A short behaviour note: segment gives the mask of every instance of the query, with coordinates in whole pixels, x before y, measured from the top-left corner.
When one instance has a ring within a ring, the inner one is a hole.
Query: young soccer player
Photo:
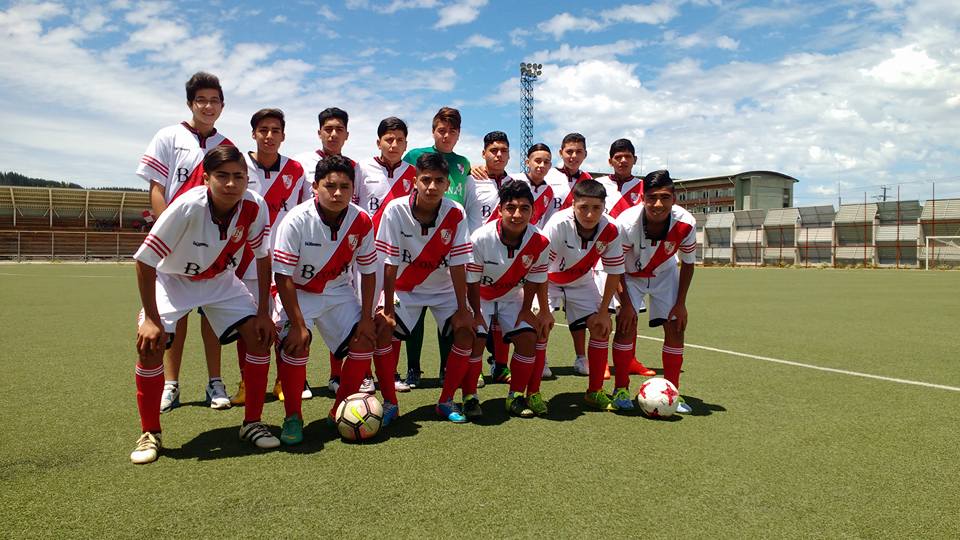
[[[612,298],[617,291],[621,275],[624,271],[624,262],[621,231],[612,219],[604,213],[605,189],[596,180],[587,179],[579,182],[573,188],[573,207],[559,211],[544,228],[543,233],[550,241],[550,252],[549,286],[551,307],[555,309],[562,303],[570,329],[589,329],[590,337],[587,354],[590,366],[588,387],[585,400],[589,406],[602,410],[617,410],[609,396],[603,391],[604,367],[607,362],[608,340],[612,325],[609,309]],[[607,276],[603,292],[598,291],[594,281],[593,270],[599,259]]]
[[[553,322],[545,289],[550,250],[548,239],[529,223],[534,200],[531,190],[525,182],[511,179],[502,185],[499,192],[498,219],[488,223],[472,233],[473,262],[467,264],[469,289],[478,337],[474,345],[470,373],[465,377],[464,398],[464,412],[468,418],[480,417],[482,412],[476,390],[476,382],[485,340],[492,318],[496,317],[503,331],[501,339],[513,343],[515,348],[511,361],[512,375],[506,405],[508,413],[524,417],[547,414],[547,406],[538,390],[546,357],[547,337]],[[534,296],[539,296],[540,304],[539,316],[532,314]]]
[[[203,184],[203,159],[207,152],[222,145],[233,146],[232,142],[217,131],[215,125],[224,108],[224,97],[218,77],[208,73],[198,71],[186,83],[187,106],[191,111],[191,119],[162,129],[152,139],[140,160],[136,173],[150,184],[150,201],[154,217],[158,218],[175,199],[193,188]],[[209,379],[206,389],[207,401],[213,409],[230,408],[230,402],[221,376],[220,345],[205,317],[201,317],[201,333],[203,340]],[[164,362],[165,382],[160,404],[161,412],[166,412],[180,405],[179,374],[187,331],[187,316],[178,322],[173,343],[167,350]]]
[[[221,343],[229,343],[241,335],[249,346],[243,374],[248,393],[240,438],[262,448],[272,448],[281,444],[261,421],[274,325],[267,312],[270,277],[269,232],[268,213],[263,198],[247,189],[247,169],[242,154],[234,146],[220,146],[207,153],[203,161],[205,186],[198,186],[182,194],[163,212],[135,254],[137,278],[142,305],[137,336],[138,362],[136,368],[137,401],[143,432],[130,456],[133,463],[148,463],[156,460],[161,447],[160,402],[163,386],[162,352],[171,342],[178,321],[194,308],[202,308]],[[258,304],[242,282],[229,267],[246,242],[253,248],[258,272]]]
[[[564,201],[569,197],[570,191],[566,181],[558,182],[550,182],[547,175],[551,169],[552,157],[551,150],[546,144],[537,143],[528,148],[526,161],[528,171],[523,178],[530,187],[535,199],[530,223],[542,228],[561,207]]]
[[[373,316],[375,276],[378,259],[374,241],[373,222],[368,214],[351,202],[354,194],[354,165],[343,156],[327,156],[316,167],[314,187],[315,198],[295,207],[278,226],[273,267],[279,299],[275,313],[282,367],[280,373],[285,396],[285,416],[281,436],[284,444],[297,444],[303,440],[303,421],[299,391],[303,387],[311,339],[310,327],[315,327],[329,349],[340,357],[347,355],[335,401],[329,413],[331,419],[343,398],[358,391],[372,359],[377,338]],[[390,393],[391,385],[382,385],[384,396],[384,425],[390,424],[398,412],[395,393]],[[353,264],[360,271],[360,301],[353,283]],[[389,329],[383,326],[384,340],[388,348],[390,342]]]
[[[472,249],[467,232],[467,222],[461,205],[443,196],[449,184],[449,170],[446,160],[438,153],[425,153],[416,160],[417,174],[414,190],[409,197],[391,202],[386,208],[377,237],[377,248],[385,254],[383,316],[401,340],[406,339],[424,311],[430,309],[442,335],[452,335],[453,344],[447,359],[447,371],[439,401],[436,408],[438,415],[460,424],[467,420],[452,399],[457,388],[461,388],[468,371],[474,337],[473,316],[467,305],[465,264],[471,261]]]
[[[257,111],[251,118],[252,137],[257,146],[256,151],[245,154],[248,170],[248,188],[262,196],[267,204],[270,227],[274,228],[290,209],[312,197],[312,191],[300,163],[279,153],[280,147],[285,138],[285,115],[280,109],[267,108]],[[258,289],[257,276],[252,249],[247,245],[235,271],[254,295]],[[238,362],[242,374],[247,345],[242,338],[237,341]],[[246,399],[242,379],[238,391],[231,399],[233,405],[242,405]],[[312,399],[312,392],[305,381],[300,399]]]
[[[624,348],[635,342],[637,329],[637,312],[647,308],[650,327],[662,326],[664,331],[662,354],[664,377],[678,388],[683,359],[684,333],[687,322],[686,298],[694,271],[696,247],[696,231],[695,220],[689,212],[675,204],[674,184],[667,170],[660,170],[647,174],[643,180],[643,204],[626,210],[617,220],[622,229],[627,272],[620,297],[621,304],[614,341],[614,361],[616,366],[619,343],[621,359],[625,356]],[[628,391],[629,379],[621,376],[617,367],[615,402],[621,408],[632,408]],[[679,414],[688,414],[693,411],[680,396]],[[644,301],[644,295],[650,295],[649,306]]]

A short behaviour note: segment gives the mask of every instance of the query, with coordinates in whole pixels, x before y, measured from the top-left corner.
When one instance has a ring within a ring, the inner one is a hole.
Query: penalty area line
[[[816,365],[733,351],[700,345],[685,343],[684,348],[692,348],[767,362],[820,371],[902,384],[918,386],[956,392],[960,392],[960,387],[932,383],[884,376]],[[649,336],[638,335],[639,338],[652,341],[663,342],[663,339]],[[565,324],[556,323],[556,326],[569,327]]]

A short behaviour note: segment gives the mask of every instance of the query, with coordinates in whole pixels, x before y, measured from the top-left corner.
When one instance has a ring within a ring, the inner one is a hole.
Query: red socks
[[[330,373],[330,378],[336,377],[340,377],[342,373],[343,360],[336,358],[332,352],[329,353]]]
[[[281,350],[280,355],[280,361],[278,365],[279,375],[284,397],[284,408],[286,417],[296,414],[302,418],[301,404],[302,400],[302,393],[306,379],[306,366],[309,359],[309,353],[301,357],[294,357],[289,355]]]
[[[588,392],[594,392],[602,390],[605,372],[607,368],[607,353],[608,345],[607,341],[596,340],[591,338],[588,345],[587,355],[589,368],[588,383]]]
[[[143,432],[151,432],[156,433],[161,431],[160,420],[160,406],[164,383],[163,363],[153,368],[144,368],[137,362],[135,370],[135,375],[137,394],[137,403]]]
[[[529,381],[527,385],[527,394],[531,395],[539,392],[543,371],[546,361],[547,341],[540,342],[536,342],[535,359]]]
[[[477,394],[478,380],[482,371],[482,356],[478,356],[469,358],[467,371],[464,377],[461,389],[464,397]]]
[[[371,351],[363,352],[350,351],[346,360],[343,365],[340,375],[340,383],[333,406],[331,409],[331,414],[335,414],[337,408],[342,401],[347,397],[358,392],[366,373],[369,369],[373,354]]]
[[[510,365],[511,376],[510,383],[510,391],[516,393],[522,394],[531,378],[534,368],[535,358],[521,355],[514,350]]]
[[[247,352],[245,359],[245,364],[243,375],[246,397],[244,417],[246,422],[260,421],[266,392],[268,374],[271,360],[269,355],[259,356]]]
[[[633,358],[632,350],[634,347],[627,343],[621,343],[614,341],[612,354],[615,371],[615,388],[629,388],[629,371],[631,362]]]
[[[444,383],[439,402],[443,403],[452,399],[457,389],[461,387],[463,380],[467,373],[469,360],[471,354],[470,350],[461,348],[454,344],[447,358]]]
[[[383,400],[394,404],[398,404],[394,376],[396,372],[396,357],[392,346],[388,346],[382,349],[376,349],[373,353],[373,361]]]
[[[680,386],[679,381],[683,359],[683,346],[676,347],[669,346],[665,343],[662,348],[662,359],[664,371],[664,378],[671,382],[679,390]]]

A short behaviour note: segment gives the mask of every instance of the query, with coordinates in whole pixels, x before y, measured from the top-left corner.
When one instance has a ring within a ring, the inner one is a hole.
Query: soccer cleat
[[[575,360],[573,365],[575,373],[579,375],[589,375],[589,367],[588,362],[586,358],[581,356],[577,356]]]
[[[331,393],[336,394],[339,388],[340,382],[340,376],[332,376],[328,382],[328,389]]]
[[[307,382],[305,380],[304,384],[304,388],[301,394],[301,400],[307,400],[312,399],[314,395],[313,394],[312,390]]]
[[[375,394],[376,390],[374,381],[372,377],[365,377],[359,389],[359,392],[370,394]]]
[[[266,425],[258,421],[241,426],[239,436],[241,440],[249,442],[262,449],[269,449],[278,447],[281,443],[279,439],[274,436],[269,430]]]
[[[690,405],[687,404],[682,396],[678,396],[678,406],[676,410],[676,414],[692,414],[693,411]]]
[[[633,410],[635,407],[633,401],[630,396],[627,388],[615,389],[612,399],[614,404],[618,410]]]
[[[287,445],[293,445],[301,443],[303,440],[303,419],[297,414],[292,414],[284,419],[280,439],[281,442]]]
[[[166,413],[180,406],[180,389],[178,384],[169,382],[164,384],[163,391],[161,398],[160,409],[160,413]]]
[[[551,370],[549,366],[545,361],[543,368],[541,378],[544,379],[552,378],[553,376],[552,370]]]
[[[486,384],[485,381],[482,371],[478,378],[477,388],[484,388]]]
[[[617,407],[608,395],[602,390],[586,393],[584,398],[587,405],[595,409],[606,411],[613,411],[617,410]]]
[[[221,380],[215,380],[209,382],[206,388],[206,403],[213,409],[226,409],[231,406],[231,402],[226,392],[225,386]]]
[[[512,397],[508,396],[505,403],[507,411],[512,415],[524,418],[530,418],[534,416],[534,411],[530,409],[523,395],[518,394]]]
[[[385,401],[382,407],[383,412],[382,421],[382,426],[386,427],[399,417],[399,409],[398,405]]]
[[[651,377],[656,375],[656,371],[653,370],[647,367],[635,358],[631,360],[629,367],[629,374],[639,375],[646,377]]]
[[[243,381],[241,380],[239,384],[237,392],[230,399],[231,405],[236,406],[243,406],[245,403],[245,386]]]
[[[532,410],[535,415],[540,416],[546,415],[548,412],[548,407],[541,394],[538,392],[527,396],[527,405]]]
[[[277,400],[284,401],[284,397],[282,389],[281,381],[277,378],[273,389],[273,393]]]
[[[611,378],[610,366],[609,365],[605,365],[604,376],[604,380],[610,380]]]
[[[494,383],[510,383],[511,373],[508,366],[505,364],[501,364],[495,363],[491,369],[491,375]]]
[[[131,462],[135,464],[145,464],[150,463],[158,459],[159,452],[162,447],[161,437],[161,433],[155,433],[145,432],[138,438],[137,445],[130,455]]]
[[[408,392],[412,389],[408,384],[401,379],[398,373],[395,373],[394,380],[395,390],[398,392]]]
[[[439,403],[436,406],[436,413],[440,416],[454,423],[464,423],[468,420],[461,412],[459,407],[452,399],[445,402]]]
[[[421,385],[421,371],[412,368],[408,369],[407,374],[405,381],[410,389],[415,389]]]
[[[464,399],[463,410],[464,415],[469,419],[476,419],[483,416],[483,412],[477,395],[471,395]]]

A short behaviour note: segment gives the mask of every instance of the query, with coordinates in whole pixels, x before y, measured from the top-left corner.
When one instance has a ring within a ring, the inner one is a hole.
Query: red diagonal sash
[[[615,218],[621,214],[624,211],[641,202],[642,202],[643,182],[639,182],[626,192],[622,194],[617,202],[611,210],[610,209],[609,215]],[[637,195],[636,202],[631,202],[631,196],[635,194]]]
[[[534,234],[520,252],[515,256],[512,264],[498,280],[489,286],[480,285],[480,295],[483,300],[488,301],[494,300],[513,290],[527,274],[532,266],[536,263],[540,255],[549,245],[549,241],[542,234]]]
[[[372,222],[366,214],[360,213],[353,221],[346,233],[342,236],[336,249],[327,262],[306,284],[296,284],[296,288],[317,294],[322,293],[327,283],[349,270],[350,265],[354,258],[356,250],[362,245],[363,239],[373,228]],[[352,236],[355,240],[350,242]]]
[[[452,208],[437,227],[433,235],[423,248],[420,253],[404,270],[396,279],[395,288],[400,291],[410,291],[425,280],[433,271],[437,269],[451,249],[456,236],[456,229],[463,219],[463,215],[458,209]]]
[[[374,235],[378,231],[383,212],[389,202],[395,199],[409,195],[412,189],[416,173],[415,167],[410,166],[405,169],[404,173],[395,179],[389,191],[373,215]],[[407,182],[405,186],[405,179]]]
[[[689,224],[682,222],[677,222],[668,233],[666,239],[659,244],[654,254],[641,271],[627,273],[633,277],[650,278],[655,277],[654,270],[674,255],[679,248],[681,243],[690,232],[692,228]]]
[[[592,270],[601,256],[601,251],[611,242],[616,240],[618,235],[617,227],[612,223],[608,223],[604,229],[600,232],[597,239],[591,249],[586,253],[582,259],[572,266],[565,269],[559,272],[550,272],[548,276],[550,281],[560,285],[566,284],[574,281]],[[604,245],[598,246],[601,242]]]
[[[572,206],[574,196],[573,194],[573,190],[577,183],[584,180],[591,179],[593,178],[589,173],[581,172],[577,178],[569,186],[569,190],[567,196],[564,201],[559,210],[563,210]]]
[[[188,190],[204,184],[203,175],[204,171],[203,166],[203,158],[206,152],[204,151],[200,161],[191,173],[188,179],[180,185],[171,201],[171,202]],[[232,142],[225,138],[218,145],[234,146]]]
[[[273,226],[280,211],[283,207],[284,203],[298,186],[298,181],[303,174],[302,167],[297,167],[297,162],[288,159],[284,165],[273,180],[272,184],[263,195],[268,207],[269,213],[269,224]],[[289,184],[284,182],[284,175],[291,178]]]
[[[553,194],[552,187],[547,186],[534,203],[530,224],[538,225],[541,218],[543,217],[553,200]]]
[[[250,227],[256,219],[260,208],[256,202],[242,199],[234,229],[234,234],[230,237],[215,261],[204,271],[189,278],[196,281],[214,278],[225,270],[231,262],[234,256],[242,247],[246,245]]]

